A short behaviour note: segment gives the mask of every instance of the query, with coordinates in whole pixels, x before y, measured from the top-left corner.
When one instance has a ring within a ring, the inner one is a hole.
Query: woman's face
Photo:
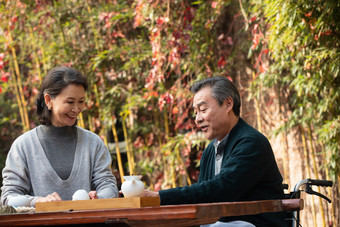
[[[84,108],[85,106],[85,90],[82,85],[70,84],[62,90],[60,94],[54,98],[51,98],[47,93],[45,96],[45,101],[47,105],[51,111],[51,121],[53,125],[57,127],[72,126],[76,123],[77,117]]]

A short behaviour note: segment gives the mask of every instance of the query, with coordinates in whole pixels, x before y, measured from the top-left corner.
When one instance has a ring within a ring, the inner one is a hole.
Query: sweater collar
[[[73,137],[76,135],[76,127],[72,126],[58,127],[51,125],[50,126],[42,125],[41,130],[44,135],[48,137],[60,138]]]

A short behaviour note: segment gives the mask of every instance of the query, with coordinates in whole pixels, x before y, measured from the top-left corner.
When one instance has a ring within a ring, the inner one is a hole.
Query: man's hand
[[[54,193],[47,195],[49,196],[43,197],[41,197],[36,200],[36,204],[38,202],[47,202],[56,201],[60,201],[62,200],[58,193],[56,192],[52,192]]]
[[[141,197],[159,197],[159,193],[157,192],[145,189]]]

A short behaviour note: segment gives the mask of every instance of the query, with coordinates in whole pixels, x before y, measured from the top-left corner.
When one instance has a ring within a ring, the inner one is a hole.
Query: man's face
[[[224,102],[221,107],[216,100],[212,96],[211,91],[211,87],[204,87],[194,95],[193,104],[194,111],[196,116],[195,122],[201,129],[207,139],[217,139],[220,141],[226,136],[229,130],[228,121],[229,121],[228,112],[230,111],[230,107],[228,107],[227,102]]]

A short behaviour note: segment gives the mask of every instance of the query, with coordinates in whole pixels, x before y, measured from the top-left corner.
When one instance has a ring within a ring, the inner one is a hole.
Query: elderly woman
[[[119,197],[116,180],[110,169],[111,158],[108,150],[99,136],[76,125],[78,116],[85,107],[85,92],[88,86],[86,79],[82,74],[73,68],[65,67],[56,67],[49,72],[43,81],[36,101],[37,111],[41,125],[25,133],[17,138],[12,145],[7,158],[5,167],[2,172],[3,180],[1,199],[2,205],[17,206],[29,206],[34,207],[37,202],[42,202],[62,200],[71,200],[74,193],[79,189],[87,190],[91,199]]]

